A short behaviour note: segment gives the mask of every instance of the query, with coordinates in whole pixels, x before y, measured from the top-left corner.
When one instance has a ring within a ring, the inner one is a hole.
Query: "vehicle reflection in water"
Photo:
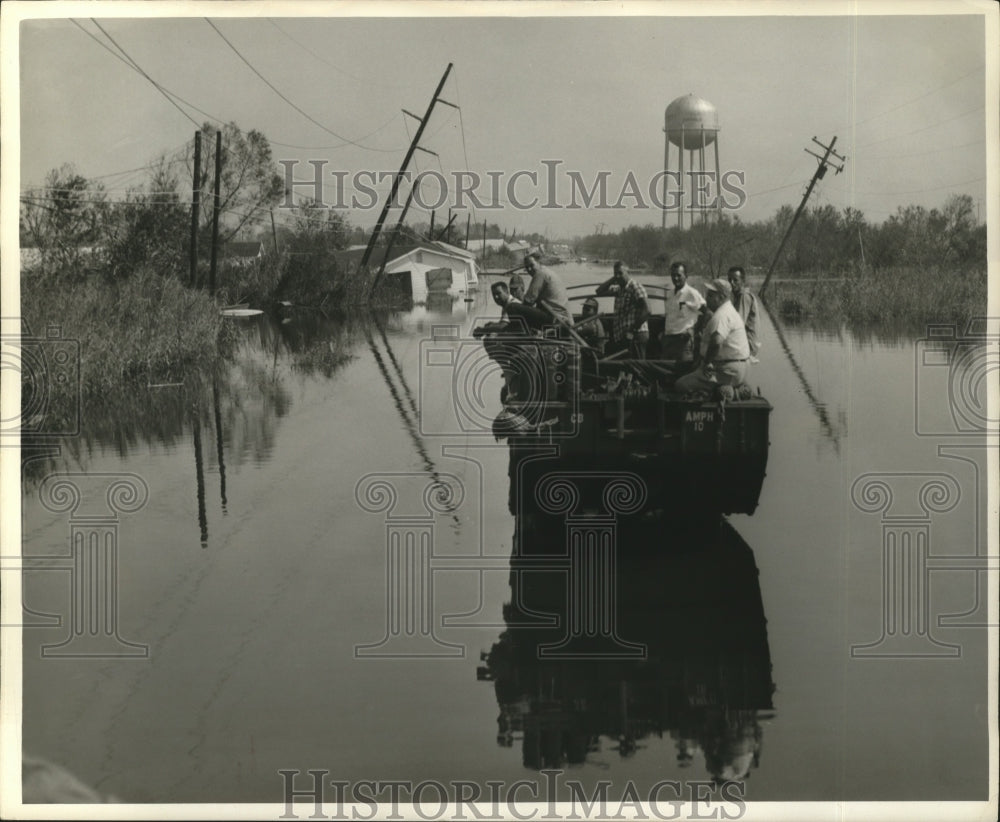
[[[655,517],[619,517],[616,532],[616,615],[602,626],[615,632],[621,646],[645,646],[645,658],[563,658],[546,652],[566,645],[565,638],[581,616],[573,611],[566,570],[531,563],[532,554],[552,555],[552,546],[566,543],[566,526],[522,516],[511,569],[511,602],[504,606],[506,628],[484,657],[476,676],[494,683],[499,709],[497,743],[504,748],[520,743],[523,766],[534,769],[602,762],[611,751],[621,758],[637,755],[650,735],[675,739],[677,765],[690,766],[701,752],[706,772],[717,782],[747,778],[760,762],[763,720],[771,718],[773,685],[766,626],[753,551],[725,520],[704,520],[682,527]],[[541,615],[558,615],[558,626],[543,627]],[[600,597],[599,582],[588,594]]]

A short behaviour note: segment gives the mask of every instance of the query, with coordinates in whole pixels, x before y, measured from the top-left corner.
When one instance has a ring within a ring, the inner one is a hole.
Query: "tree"
[[[164,156],[151,169],[151,177],[144,189],[132,189],[126,194],[125,202],[110,209],[102,232],[105,236],[104,251],[108,275],[115,280],[129,276],[142,266],[149,266],[162,275],[184,276],[189,240],[189,209],[181,203],[178,192],[179,180],[173,164]]]
[[[219,237],[220,243],[228,242],[245,227],[253,227],[265,219],[271,206],[279,202],[285,191],[283,179],[278,172],[267,138],[259,131],[251,130],[244,134],[235,123],[228,123],[222,127],[222,168],[220,188],[221,211]],[[186,151],[186,163],[189,177],[200,190],[200,229],[203,235],[199,247],[210,248],[214,195],[216,128],[207,122],[203,127],[201,167],[195,181],[193,165],[193,146]]]
[[[47,173],[44,188],[29,190],[23,195],[20,219],[21,244],[38,248],[42,265],[48,270],[81,278],[100,236],[100,230],[107,214],[107,199],[102,185],[92,183],[77,173],[75,167],[68,163]]]
[[[351,229],[343,215],[332,210],[319,201],[308,199],[294,208],[291,235],[295,252],[319,254],[342,249],[347,246],[351,235]]]

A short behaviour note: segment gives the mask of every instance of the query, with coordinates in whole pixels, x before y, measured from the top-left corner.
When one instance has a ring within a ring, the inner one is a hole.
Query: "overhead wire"
[[[218,28],[209,18],[203,18],[248,68],[280,98],[287,104],[312,123],[326,132],[347,144],[370,151],[388,153],[397,153],[399,149],[382,149],[366,145],[358,141],[346,137],[336,132],[317,120],[292,101],[285,95],[259,71],[253,65]]]
[[[172,95],[162,86],[153,79],[114,39],[93,17],[89,19],[120,52],[127,62],[131,66],[151,83],[177,110],[197,127],[201,129],[201,125],[177,103]],[[71,19],[71,21],[87,34],[100,43],[100,41],[89,32],[77,21]]]

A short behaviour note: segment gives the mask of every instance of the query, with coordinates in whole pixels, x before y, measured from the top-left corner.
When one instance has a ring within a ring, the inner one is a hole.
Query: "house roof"
[[[393,246],[390,258],[386,263],[392,263],[416,250],[425,250],[467,263],[473,261],[475,254],[439,241],[426,240],[415,243],[411,243]],[[365,246],[356,246],[334,253],[334,258],[349,271],[357,269],[364,255]],[[376,266],[380,264],[385,250],[376,248],[373,252],[370,264]]]
[[[254,257],[258,256],[262,253],[263,245],[260,241],[233,241],[225,244],[224,250],[226,255],[232,257]]]

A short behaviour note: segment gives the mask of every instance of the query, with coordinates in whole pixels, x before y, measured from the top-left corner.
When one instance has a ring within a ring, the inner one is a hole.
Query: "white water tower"
[[[704,221],[711,210],[721,211],[721,197],[719,193],[720,171],[718,141],[718,112],[710,102],[689,93],[672,101],[665,110],[665,137],[662,226],[665,230],[668,207],[677,208],[678,226],[684,228],[684,212],[690,210],[693,224],[695,214],[700,213]],[[713,173],[706,168],[705,151],[710,146],[714,147],[714,177],[705,176]],[[678,148],[678,165],[674,170],[670,166],[670,144]],[[668,201],[667,180],[677,181],[676,198]]]

